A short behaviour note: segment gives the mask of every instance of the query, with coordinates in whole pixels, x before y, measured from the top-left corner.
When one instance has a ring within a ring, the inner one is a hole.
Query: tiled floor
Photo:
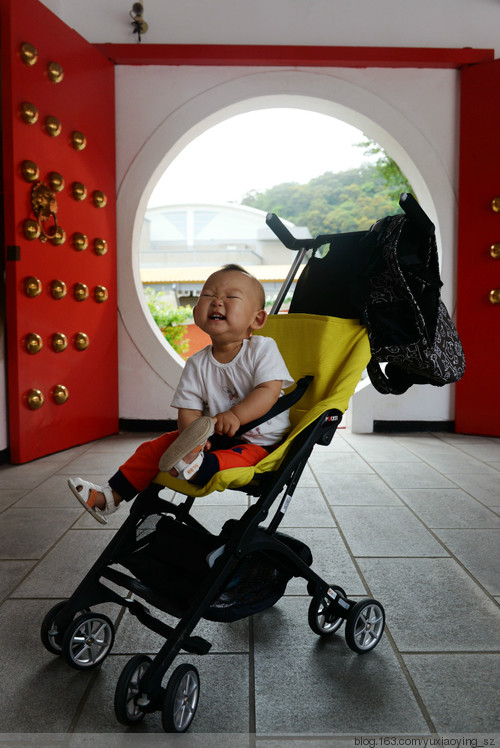
[[[344,739],[372,748],[368,735],[492,734],[500,732],[499,668],[500,662],[500,439],[441,434],[393,435],[356,435],[340,429],[329,447],[317,447],[281,526],[311,547],[317,571],[346,589],[350,597],[374,596],[384,604],[387,617],[386,633],[376,650],[362,657],[346,647],[343,631],[327,640],[318,638],[307,625],[308,599],[303,581],[294,578],[276,607],[234,624],[203,623],[197,631],[214,643],[205,657],[180,656],[198,667],[201,679],[200,705],[185,746],[207,745],[208,733],[217,735],[217,745],[256,745],[266,748],[286,745],[323,747]],[[102,610],[116,620],[116,641],[111,654],[96,671],[76,671],[42,648],[39,635],[41,619],[56,601],[69,595],[128,512],[117,512],[103,528],[81,509],[66,486],[68,476],[80,475],[102,483],[146,435],[122,434],[20,466],[0,466],[0,613],[1,655],[0,744],[52,745],[71,737],[71,745],[144,745],[158,733],[163,734],[160,714],[149,715],[135,728],[122,727],[114,717],[113,696],[118,675],[133,653],[156,653],[162,639],[141,626],[136,619],[109,604]],[[215,532],[227,517],[241,515],[248,499],[240,492],[225,492],[199,501],[195,512]]]

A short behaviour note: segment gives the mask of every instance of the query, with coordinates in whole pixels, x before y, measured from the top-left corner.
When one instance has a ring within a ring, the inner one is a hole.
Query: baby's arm
[[[240,426],[250,422],[266,414],[269,410],[277,401],[280,395],[283,384],[283,380],[271,380],[260,384],[252,391],[240,402],[232,407],[227,411],[217,414],[216,419],[215,432],[219,434],[226,434],[229,436],[233,436]]]
[[[190,423],[199,418],[204,414],[201,410],[182,408],[178,408],[178,417],[177,419],[179,432],[182,432]]]

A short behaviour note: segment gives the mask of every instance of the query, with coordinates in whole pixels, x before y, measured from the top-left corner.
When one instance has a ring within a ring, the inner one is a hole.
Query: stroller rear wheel
[[[183,733],[188,729],[194,717],[198,704],[200,685],[199,673],[195,667],[189,664],[182,664],[175,669],[167,685],[162,713],[162,722],[165,732]]]
[[[328,596],[321,597],[316,595],[312,598],[308,612],[308,623],[313,632],[320,636],[327,636],[336,632],[341,626],[344,620],[342,617],[338,616],[331,610],[332,606],[332,599]],[[330,587],[342,597],[346,597],[345,591],[339,586],[333,585]]]
[[[77,669],[89,669],[98,665],[109,654],[114,642],[114,628],[112,622],[107,616],[97,613],[85,613],[74,620],[65,632],[62,643],[62,653],[68,664]]]
[[[346,621],[346,626],[345,635],[348,646],[355,652],[359,654],[364,654],[370,651],[377,645],[381,638],[384,630],[385,622],[385,613],[381,604],[377,601],[373,599],[365,599],[355,604],[350,611]]]
[[[118,721],[122,724],[127,725],[131,725],[140,721],[144,718],[145,714],[138,705],[136,699],[140,692],[139,685],[140,681],[152,662],[151,658],[146,655],[138,654],[131,659],[125,666],[118,680],[115,691],[114,704],[115,714]]]

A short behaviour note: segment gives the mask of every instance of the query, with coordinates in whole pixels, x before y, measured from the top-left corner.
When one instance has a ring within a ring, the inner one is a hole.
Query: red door
[[[500,59],[493,62],[461,68],[461,118],[458,269],[457,274],[457,327],[463,343],[466,357],[466,369],[464,377],[456,386],[456,430],[461,433],[500,436],[500,393],[498,384],[500,368],[500,157],[497,150],[496,135],[500,118]]]
[[[114,72],[112,63],[36,0],[0,0],[1,15],[3,183],[8,389],[11,460],[23,462],[116,432],[118,427],[114,95]]]

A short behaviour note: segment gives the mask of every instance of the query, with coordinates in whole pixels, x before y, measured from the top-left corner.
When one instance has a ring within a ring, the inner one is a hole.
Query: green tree
[[[174,307],[166,301],[164,296],[160,291],[156,291],[150,287],[145,287],[144,292],[149,310],[153,318],[166,340],[174,349],[178,353],[182,355],[186,352],[189,346],[189,340],[186,336],[186,321],[192,317],[192,309],[190,306],[180,307]]]

